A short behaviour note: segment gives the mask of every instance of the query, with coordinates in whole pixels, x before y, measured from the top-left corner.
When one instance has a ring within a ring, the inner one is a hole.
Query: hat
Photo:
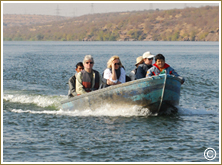
[[[148,51],[143,54],[143,59],[148,58],[152,58],[156,56],[154,55],[152,55],[151,52]]]
[[[142,60],[143,62],[143,56],[138,56],[140,57],[137,57],[136,61],[135,66],[141,62]]]

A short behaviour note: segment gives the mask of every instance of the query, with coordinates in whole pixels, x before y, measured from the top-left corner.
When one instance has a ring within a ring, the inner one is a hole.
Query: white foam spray
[[[60,105],[60,101],[68,97],[66,96],[56,96],[40,95],[36,95],[20,94],[5,94],[3,98],[6,101],[17,103],[28,104],[34,104],[40,107],[44,107],[53,106],[58,106]]]
[[[57,110],[43,110],[39,111],[35,110],[28,110],[16,109],[10,110],[13,112],[18,113],[22,113],[41,114],[57,115],[74,116],[94,116],[98,117],[103,116],[109,116],[113,117],[120,116],[124,117],[143,116],[147,116],[145,117],[152,116],[157,116],[157,114],[151,114],[149,110],[146,108],[141,108],[137,106],[133,106],[132,108],[116,108],[114,109],[105,107],[96,109],[97,110],[84,109],[86,110],[61,110],[63,109]],[[201,110],[187,109],[183,108],[179,108],[178,111],[178,115],[182,116],[197,115],[217,115],[218,113],[214,111]]]
[[[147,108],[142,108],[137,106],[133,106],[130,108],[122,108],[124,107],[118,108],[112,108],[112,106],[110,105],[104,105],[104,107],[96,109],[96,110],[87,109],[83,110],[61,110],[63,109],[57,110],[43,110],[39,111],[35,110],[28,110],[16,109],[10,110],[13,112],[18,113],[22,113],[41,114],[48,114],[57,115],[74,116],[113,116],[111,117],[120,116],[126,117],[139,116],[147,116],[151,115],[151,114]]]
[[[151,112],[146,108],[142,108],[138,106],[125,106],[119,107],[112,105],[108,104],[104,104],[104,106],[95,110],[88,109],[82,110],[81,111],[76,109],[74,110],[65,110],[61,109],[61,101],[67,98],[68,97],[64,95],[58,96],[38,95],[18,94],[5,94],[3,99],[6,101],[13,102],[17,102],[23,104],[36,104],[36,105],[44,108],[47,107],[51,106],[55,107],[55,110],[31,110],[13,109],[12,112],[19,113],[45,114],[61,115],[74,116],[122,116],[126,117],[137,116],[157,116],[157,114],[151,114]],[[217,111],[201,109],[189,108],[184,108],[177,106],[178,111],[178,115],[207,115],[211,114],[216,115],[219,113]]]

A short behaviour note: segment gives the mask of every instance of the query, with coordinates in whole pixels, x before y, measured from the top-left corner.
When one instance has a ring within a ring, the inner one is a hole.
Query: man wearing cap
[[[129,76],[131,80],[131,81],[136,79],[136,75],[138,66],[143,63],[143,56],[139,56],[138,58],[137,56],[136,63],[135,64],[136,68],[130,72]]]
[[[153,59],[155,56],[156,55],[152,55],[151,52],[148,51],[144,53],[143,56],[143,63],[138,66],[136,74],[136,79],[138,79],[145,78],[146,76],[147,70],[151,68],[152,66]]]

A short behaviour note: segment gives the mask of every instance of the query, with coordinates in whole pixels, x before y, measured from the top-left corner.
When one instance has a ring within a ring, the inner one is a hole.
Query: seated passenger
[[[153,61],[154,55],[150,54],[152,53],[148,51],[149,52],[145,52],[143,55],[143,62],[144,60],[143,64],[140,64],[137,69],[136,75],[136,79],[138,79],[145,78],[146,76],[147,70],[151,68],[152,67],[152,63]]]
[[[68,97],[71,98],[69,97],[73,97],[77,95],[76,92],[76,77],[78,73],[84,69],[83,63],[81,62],[80,62],[76,64],[76,72],[71,78],[70,77],[68,82],[69,86]]]
[[[96,90],[98,90],[101,84],[101,77],[98,71],[94,70],[93,71],[94,60],[92,56],[90,55],[86,55],[83,61],[84,69],[85,70],[83,70],[77,74],[76,79],[76,91],[77,95],[86,94],[84,93],[90,92]]]
[[[115,85],[123,83],[127,82],[126,81],[126,74],[119,57],[117,56],[112,56],[107,63],[107,69],[104,70],[103,77],[103,83],[104,83],[103,87],[106,87],[111,85]]]
[[[143,63],[143,58],[144,57],[140,56],[138,58],[137,56],[135,67],[136,65],[136,68],[130,72],[129,76],[131,79],[131,81],[136,79],[136,75],[138,66]]]
[[[171,67],[166,63],[165,62],[165,57],[161,54],[157,54],[155,57],[155,64],[153,64],[153,67],[148,70],[147,73],[146,77],[149,77],[159,75],[160,73],[164,73],[166,72],[167,74],[174,75],[177,77],[178,77],[182,80],[181,84],[183,84],[185,80],[183,77],[179,76],[177,72]]]

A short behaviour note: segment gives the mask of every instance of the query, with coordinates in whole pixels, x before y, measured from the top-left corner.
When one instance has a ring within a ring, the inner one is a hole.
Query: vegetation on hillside
[[[60,16],[42,15],[32,15],[26,14],[22,15],[10,14],[4,14],[3,17],[3,27],[6,28],[16,26],[20,26],[38,24],[42,23],[41,24],[50,22],[55,21],[59,21],[68,19],[68,17]]]
[[[219,41],[219,7],[205,6],[207,7],[195,8],[175,9],[169,10],[157,11],[141,11],[131,12],[111,13],[87,15],[71,18],[66,20],[50,22],[36,25],[8,27],[3,29],[4,40],[17,40],[40,41],[135,41],[142,41],[146,40],[153,41]]]

